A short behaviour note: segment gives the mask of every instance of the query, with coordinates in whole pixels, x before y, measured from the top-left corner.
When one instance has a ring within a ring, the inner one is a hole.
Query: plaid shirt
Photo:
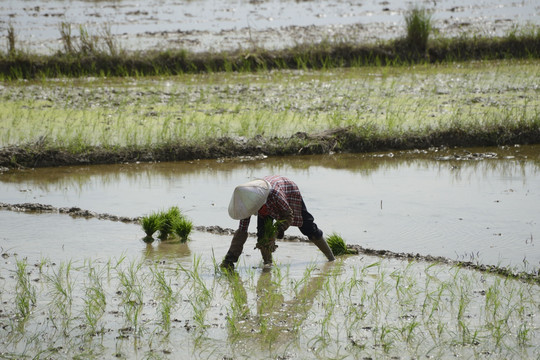
[[[276,220],[284,220],[286,223],[285,229],[289,226],[302,226],[303,221],[301,212],[303,200],[297,185],[286,177],[278,175],[274,175],[262,178],[270,183],[271,189],[266,202],[258,212],[258,216],[270,216]],[[243,231],[247,231],[250,223],[250,217],[240,220],[239,230]]]

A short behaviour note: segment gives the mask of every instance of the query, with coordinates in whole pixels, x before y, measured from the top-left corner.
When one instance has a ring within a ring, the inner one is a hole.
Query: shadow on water
[[[74,207],[121,216],[136,217],[176,205],[198,226],[218,226],[234,229],[238,224],[227,216],[227,208],[232,190],[237,184],[272,173],[286,175],[298,183],[310,212],[314,215],[317,223],[327,234],[338,232],[350,244],[357,244],[368,248],[446,257],[457,260],[530,269],[540,267],[540,255],[534,250],[536,241],[540,236],[538,218],[540,199],[540,149],[536,146],[481,149],[438,149],[392,153],[360,154],[345,154],[275,158],[262,157],[163,163],[51,168],[11,171],[0,174],[0,201],[4,203],[41,203],[59,207]],[[159,252],[168,244],[153,244],[149,252]],[[301,235],[296,229],[290,229],[288,235]],[[182,251],[178,246],[174,250],[166,249],[163,253]]]

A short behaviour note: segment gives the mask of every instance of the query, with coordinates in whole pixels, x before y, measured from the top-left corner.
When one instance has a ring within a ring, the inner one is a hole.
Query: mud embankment
[[[448,258],[436,256],[407,253],[398,253],[386,250],[369,249],[358,245],[348,245],[348,248],[358,255],[371,255],[380,257],[400,259],[410,261],[419,261],[444,264],[457,267],[500,275],[504,277],[513,278],[522,281],[540,284],[540,270],[536,270],[532,272],[519,272],[506,267],[453,260]],[[9,204],[0,202],[0,210],[31,213],[55,213],[68,215],[75,218],[93,218],[102,220],[115,221],[138,224],[141,217],[126,217],[105,213],[99,213],[75,207],[64,207],[58,208],[51,205],[36,203]],[[196,231],[207,232],[220,235],[232,236],[235,230],[218,226],[193,226]],[[282,241],[297,241],[308,242],[309,240],[304,237],[286,235]],[[255,237],[256,233],[249,233],[250,236]]]
[[[410,132],[397,137],[382,133],[372,127],[351,127],[335,129],[313,134],[299,132],[289,137],[274,137],[270,138],[259,136],[250,139],[229,137],[211,138],[196,142],[189,141],[145,147],[88,147],[76,150],[57,147],[53,143],[39,142],[31,144],[4,147],[0,149],[0,168],[5,171],[11,168],[27,168],[76,165],[111,164],[142,162],[179,161],[202,159],[213,159],[244,156],[254,157],[259,156],[279,156],[341,153],[358,153],[376,151],[425,149],[435,147],[497,146],[521,144],[540,144],[540,127],[533,123],[525,123],[487,128],[466,130],[459,128],[426,132]]]

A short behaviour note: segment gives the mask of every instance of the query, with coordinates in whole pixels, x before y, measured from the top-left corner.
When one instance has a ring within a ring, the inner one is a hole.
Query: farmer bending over
[[[237,262],[248,236],[247,232],[251,215],[258,215],[257,222],[257,243],[256,247],[260,249],[264,264],[272,265],[272,253],[277,247],[274,240],[283,238],[285,230],[291,226],[297,226],[303,234],[309,238],[326,256],[329,261],[335,260],[333,253],[323,237],[323,233],[316,225],[313,217],[307,210],[297,185],[292,181],[284,176],[274,175],[251,181],[236,187],[233,193],[228,210],[229,214],[233,219],[240,220],[239,228],[235,232],[229,249],[221,265],[222,268],[234,269],[234,263]],[[268,225],[272,223],[276,219],[277,230],[276,234],[270,237],[265,233],[268,229]]]

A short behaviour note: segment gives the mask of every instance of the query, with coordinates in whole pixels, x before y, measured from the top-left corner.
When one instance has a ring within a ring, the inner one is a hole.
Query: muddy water
[[[363,1],[326,0],[310,1],[278,0],[231,0],[218,2],[210,0],[154,0],[143,2],[131,0],[98,1],[76,0],[27,1],[9,1],[0,3],[0,27],[3,39],[7,34],[7,29],[10,24],[14,27],[17,37],[18,45],[26,50],[50,53],[62,48],[59,29],[62,22],[72,24],[72,36],[79,36],[79,26],[83,25],[92,34],[101,35],[107,26],[122,47],[128,50],[148,49],[183,48],[194,51],[225,50],[258,46],[268,48],[278,48],[306,42],[317,42],[327,39],[350,39],[366,41],[404,36],[403,14],[411,7],[411,2],[402,0],[381,1],[377,0]],[[440,0],[418,2],[432,12],[436,30],[449,37],[462,34],[503,35],[516,25],[523,26],[529,23],[538,25],[540,8],[536,0],[507,0],[491,1]]]
[[[436,150],[419,152],[288,157],[284,158],[214,160],[189,162],[53,168],[5,172],[0,175],[0,201],[7,203],[35,202],[61,207],[78,207],[101,213],[135,217],[172,206],[179,206],[196,225],[235,228],[237,224],[226,215],[229,198],[235,185],[266,174],[278,173],[288,176],[298,182],[308,208],[326,233],[338,232],[351,244],[358,244],[369,248],[447,257],[452,259],[529,269],[540,269],[540,253],[537,249],[540,236],[540,146],[524,146],[509,148]],[[124,251],[144,251],[145,245],[141,242],[142,230],[135,224],[110,223],[102,220],[75,220],[66,215],[51,214],[33,215],[1,211],[0,215],[3,249],[22,245],[67,251],[72,238],[83,239],[84,251],[90,255],[120,254]],[[227,237],[216,255],[220,257],[226,249]],[[294,235],[300,234],[295,228],[287,233]],[[77,248],[66,255],[77,254]],[[249,231],[256,231],[253,223]]]

